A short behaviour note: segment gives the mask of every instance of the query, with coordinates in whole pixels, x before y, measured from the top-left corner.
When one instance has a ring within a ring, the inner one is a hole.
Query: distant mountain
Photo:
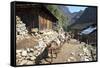
[[[70,25],[74,23],[75,23],[76,20],[79,19],[83,12],[81,9],[79,12],[76,12],[72,13],[72,17],[70,23],[71,21]]]
[[[78,12],[71,13],[67,7],[63,6],[59,5],[61,6],[58,6],[59,10],[63,12],[64,14],[64,15],[68,16],[68,20],[69,24],[70,25],[74,23],[75,23],[76,20],[82,15],[83,11],[81,10]]]
[[[86,8],[84,12],[82,14],[75,22],[75,23],[70,26],[71,28],[72,29],[83,30],[83,29],[88,27],[91,26],[96,26],[97,24],[97,8],[95,7],[89,7],[87,8]]]
[[[92,22],[96,23],[97,15],[96,17],[97,13],[97,8],[93,7],[90,7],[86,8],[84,12],[80,17],[78,20],[75,21],[79,23],[81,22],[82,23],[87,23]]]

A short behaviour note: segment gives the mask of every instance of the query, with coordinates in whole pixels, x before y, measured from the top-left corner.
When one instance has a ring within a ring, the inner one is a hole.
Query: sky
[[[80,11],[81,10],[85,10],[86,7],[74,6],[67,6],[65,7],[69,7],[68,8],[71,13]]]

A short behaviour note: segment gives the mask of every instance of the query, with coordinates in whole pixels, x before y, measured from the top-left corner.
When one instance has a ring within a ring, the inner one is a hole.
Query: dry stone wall
[[[26,25],[22,22],[20,17],[16,16],[16,40],[23,40],[25,38],[29,38],[27,28],[26,30]]]

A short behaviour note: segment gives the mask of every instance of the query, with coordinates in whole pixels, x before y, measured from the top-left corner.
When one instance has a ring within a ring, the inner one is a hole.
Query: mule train
[[[66,34],[65,32],[62,36],[61,34],[56,38],[52,41],[50,43],[46,44],[47,46],[44,51],[45,52],[43,52],[37,57],[35,61],[36,61],[36,64],[40,64],[42,59],[43,59],[50,64],[53,62],[53,59],[56,59],[59,52],[60,52],[61,48],[64,44],[65,43],[67,42],[68,43],[72,37],[70,36],[72,35],[68,35],[70,34],[66,32]],[[49,57],[49,61],[48,59]]]

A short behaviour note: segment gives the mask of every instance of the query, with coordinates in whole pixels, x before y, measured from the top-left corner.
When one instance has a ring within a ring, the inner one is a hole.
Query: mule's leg
[[[53,61],[53,49],[51,49],[51,64]]]

